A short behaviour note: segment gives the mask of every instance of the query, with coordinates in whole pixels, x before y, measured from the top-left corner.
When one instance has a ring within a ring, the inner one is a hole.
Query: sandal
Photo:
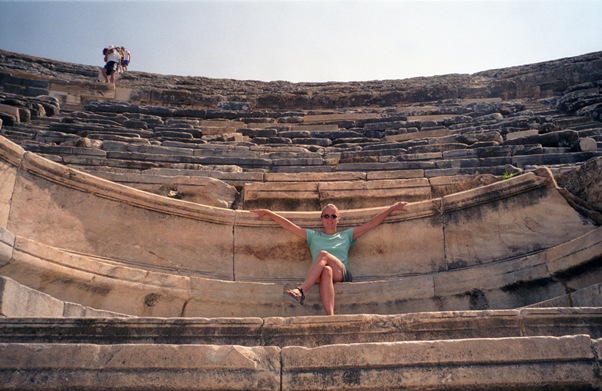
[[[298,302],[299,304],[304,305],[305,296],[303,290],[299,287],[292,289],[287,291],[286,293]],[[294,294],[294,292],[295,289],[299,291],[300,295],[301,296]]]

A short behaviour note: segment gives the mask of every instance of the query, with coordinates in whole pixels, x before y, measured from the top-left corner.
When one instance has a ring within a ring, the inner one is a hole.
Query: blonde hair
[[[325,209],[331,208],[336,210],[336,212],[339,212],[339,210],[336,205],[335,205],[331,203],[327,204],[322,210],[321,213],[323,213]]]

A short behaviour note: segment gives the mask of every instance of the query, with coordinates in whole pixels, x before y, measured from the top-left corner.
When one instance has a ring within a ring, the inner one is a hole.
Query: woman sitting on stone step
[[[322,210],[321,219],[323,226],[323,232],[319,232],[309,229],[303,229],[285,218],[267,209],[250,210],[261,218],[266,215],[283,228],[305,240],[309,246],[313,261],[306,275],[304,282],[298,287],[287,291],[287,293],[303,306],[305,295],[314,284],[319,283],[320,296],[326,315],[333,315],[335,302],[334,283],[343,282],[351,282],[352,278],[348,264],[348,251],[358,238],[382,223],[387,216],[394,211],[405,211],[406,202],[397,202],[372,218],[367,222],[357,227],[338,232],[337,227],[339,220],[339,210],[335,205],[329,204]]]

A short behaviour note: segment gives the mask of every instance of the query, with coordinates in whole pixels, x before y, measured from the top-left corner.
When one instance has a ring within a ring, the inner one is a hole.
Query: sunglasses
[[[335,214],[327,215],[329,214],[325,214],[321,216],[324,219],[328,219],[332,218],[333,220],[337,218],[338,216]]]

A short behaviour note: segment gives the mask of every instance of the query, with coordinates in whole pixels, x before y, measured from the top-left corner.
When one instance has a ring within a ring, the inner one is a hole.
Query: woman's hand
[[[398,202],[392,205],[392,210],[401,211],[407,211],[405,208],[405,206],[409,203],[405,202]]]
[[[409,203],[405,202],[398,202],[388,207],[386,210],[385,210],[375,216],[366,223],[361,225],[353,230],[353,239],[356,239],[363,235],[369,231],[376,227],[383,222],[386,217],[394,211],[406,211],[405,206]]]
[[[271,212],[270,210],[264,209],[255,209],[249,211],[257,215],[257,219],[260,219],[265,216],[270,214]]]

